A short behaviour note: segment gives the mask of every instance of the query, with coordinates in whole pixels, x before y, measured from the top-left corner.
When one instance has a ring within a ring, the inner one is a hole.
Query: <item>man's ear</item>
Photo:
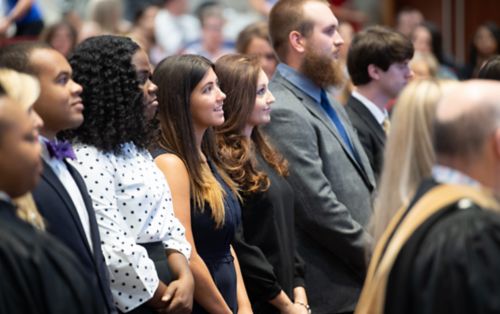
[[[305,52],[305,44],[306,39],[305,38],[300,32],[296,31],[291,31],[289,34],[289,40],[290,44],[294,50],[300,53],[301,53]]]
[[[377,66],[373,64],[369,64],[367,69],[368,73],[368,74],[372,80],[378,80],[382,77],[380,75],[382,70]]]

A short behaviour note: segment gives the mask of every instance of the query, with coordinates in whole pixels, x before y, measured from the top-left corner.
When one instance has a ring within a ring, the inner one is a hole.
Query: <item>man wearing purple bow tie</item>
[[[112,301],[109,284],[109,280],[100,245],[100,239],[93,207],[84,182],[78,171],[69,164],[68,159],[74,159],[75,156],[69,143],[58,140],[57,135],[62,131],[77,128],[83,123],[83,111],[84,107],[81,99],[82,87],[72,80],[72,69],[63,55],[46,45],[39,43],[20,43],[2,48],[0,52],[0,66],[12,68],[18,71],[35,75],[40,81],[40,95],[33,107],[44,121],[44,125],[40,132],[40,140],[42,144],[42,156],[44,168],[41,180],[32,192],[35,202],[47,225],[47,231],[59,239],[76,254],[79,260],[87,271],[87,279],[93,286],[96,299],[101,305],[104,313],[117,313]]]

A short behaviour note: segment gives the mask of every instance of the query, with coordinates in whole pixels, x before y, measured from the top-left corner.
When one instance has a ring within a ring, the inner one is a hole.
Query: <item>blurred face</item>
[[[430,33],[426,28],[422,26],[418,26],[414,31],[412,38],[412,40],[415,51],[426,53],[431,53],[432,51],[432,38]]]
[[[256,101],[252,112],[247,123],[247,127],[252,128],[256,126],[269,123],[271,119],[270,115],[271,111],[271,105],[275,100],[275,99],[268,87],[269,80],[268,80],[267,76],[263,70],[260,70],[259,76],[257,84],[256,97]]]
[[[34,128],[34,132],[36,137],[40,136],[39,135],[39,133],[43,126],[43,121],[33,108],[32,105],[28,110],[28,115],[31,121]]]
[[[52,49],[35,49],[31,54],[30,58],[31,62],[37,73],[41,89],[40,95],[34,105],[34,109],[44,121],[44,125],[41,131],[42,135],[51,138],[55,136],[60,131],[79,127],[83,122],[83,111],[84,107],[80,95],[82,91],[82,87],[72,80],[72,70],[68,62],[62,54]]]
[[[157,95],[156,95],[158,88],[151,80],[152,74],[152,68],[147,55],[141,48],[132,56],[132,63],[136,70],[138,79],[140,82],[139,86],[143,94],[143,101],[145,108],[145,115],[148,120],[153,119],[157,111],[158,106]]]
[[[33,125],[27,113],[22,111],[18,105],[8,98],[0,97],[0,104],[9,107],[8,113],[3,109],[6,115],[10,125],[0,136],[0,173],[2,174],[0,180],[0,189],[5,191],[9,196],[14,197],[20,196],[34,188],[38,180],[42,170],[42,165],[40,157],[41,147],[37,137],[35,136]]]
[[[223,43],[223,29],[225,22],[223,19],[215,16],[209,16],[205,18],[202,31],[203,33],[203,38],[205,46],[207,47],[209,51],[216,51]]]
[[[74,44],[71,32],[69,28],[65,26],[62,26],[57,28],[54,32],[52,37],[49,43],[51,46],[62,54],[67,57],[71,51]]]
[[[139,21],[139,25],[142,29],[146,30],[149,35],[154,35],[154,30],[155,26],[154,25],[154,21],[159,9],[155,6],[149,6],[145,11],[140,20]]]
[[[304,5],[304,10],[305,14],[314,24],[312,33],[306,38],[307,42],[307,48],[309,48],[317,54],[333,60],[338,58],[340,48],[344,42],[338,31],[338,21],[330,9],[326,4],[318,2],[306,2]]]
[[[273,49],[270,44],[269,41],[262,38],[254,37],[250,42],[245,53],[247,54],[259,56],[261,65],[262,68],[268,77],[268,79],[272,77],[275,71],[277,64],[277,60],[275,55]]]
[[[203,79],[200,81],[191,94],[190,101],[190,110],[194,126],[196,130],[204,130],[209,127],[218,126],[224,123],[223,101],[227,96],[220,90],[218,80],[216,75],[212,68],[209,68]]]
[[[385,94],[389,98],[395,98],[399,93],[406,85],[411,78],[412,78],[413,74],[409,66],[409,60],[405,61],[391,64],[387,70],[388,71],[380,71],[380,76],[379,80],[381,89]]]
[[[474,39],[474,43],[477,49],[479,54],[485,56],[489,56],[495,54],[498,48],[498,44],[495,39],[492,33],[486,27],[482,26],[478,30],[475,35]]]

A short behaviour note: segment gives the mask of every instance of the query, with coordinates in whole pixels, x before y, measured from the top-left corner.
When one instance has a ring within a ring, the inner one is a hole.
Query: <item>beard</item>
[[[320,54],[308,47],[305,52],[304,58],[300,68],[300,72],[307,77],[317,85],[322,88],[337,87],[344,83],[344,76],[340,62],[331,57]]]

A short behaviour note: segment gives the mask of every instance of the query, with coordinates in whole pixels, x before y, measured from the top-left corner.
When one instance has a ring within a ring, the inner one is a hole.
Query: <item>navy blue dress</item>
[[[230,251],[230,245],[233,241],[235,235],[236,229],[239,225],[241,220],[241,211],[239,203],[237,199],[231,190],[222,179],[213,163],[209,161],[208,163],[212,172],[217,180],[225,191],[226,196],[224,200],[225,206],[225,224],[221,227],[216,229],[216,224],[212,217],[212,211],[208,203],[202,212],[191,199],[191,227],[196,248],[199,255],[205,263],[218,289],[231,309],[234,314],[238,311],[236,291],[237,283],[233,258]],[[192,313],[209,313],[194,301]],[[173,153],[159,149],[152,153],[154,158],[164,153]]]

